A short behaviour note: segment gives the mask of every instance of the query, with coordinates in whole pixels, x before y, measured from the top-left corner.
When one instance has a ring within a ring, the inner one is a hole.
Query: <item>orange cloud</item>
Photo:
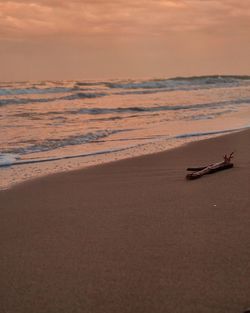
[[[228,27],[233,28],[232,23],[236,24],[236,28],[250,26],[250,4],[249,0],[226,0],[142,0],[75,0],[71,1],[65,0],[29,0],[17,1],[5,1],[0,3],[0,34],[1,38],[26,38],[31,36],[74,35],[88,36],[95,34],[118,35],[122,34],[147,36],[178,31],[200,31],[207,30],[214,31]]]
[[[168,75],[168,76],[222,73],[241,73],[248,74],[250,47],[249,37],[250,29],[250,0],[70,0],[0,0],[0,80],[35,79],[68,79],[78,77],[100,77]]]

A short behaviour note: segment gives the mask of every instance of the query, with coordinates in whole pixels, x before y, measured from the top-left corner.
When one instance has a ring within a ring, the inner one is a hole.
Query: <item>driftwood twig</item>
[[[215,172],[231,168],[234,166],[232,162],[231,164],[231,160],[233,157],[234,152],[232,152],[229,156],[225,155],[224,156],[224,161],[213,164],[211,164],[207,166],[199,167],[195,167],[187,168],[188,171],[193,171],[193,173],[189,174],[186,175],[186,178],[190,180],[196,179],[206,174],[210,174]]]

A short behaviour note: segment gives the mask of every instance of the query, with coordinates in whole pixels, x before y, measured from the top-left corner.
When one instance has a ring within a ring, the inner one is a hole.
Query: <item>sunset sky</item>
[[[16,0],[10,1],[0,0],[0,81],[15,80],[74,79],[94,79],[124,77],[155,77],[183,75],[224,74],[250,74],[250,0],[69,0]]]

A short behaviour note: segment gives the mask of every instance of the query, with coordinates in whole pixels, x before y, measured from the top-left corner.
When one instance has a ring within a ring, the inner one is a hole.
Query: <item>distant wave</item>
[[[66,112],[69,114],[87,114],[91,115],[108,114],[116,113],[118,114],[135,113],[156,112],[165,111],[192,110],[198,110],[204,108],[214,108],[233,105],[239,105],[250,104],[250,98],[213,102],[193,104],[188,105],[182,104],[184,105],[167,105],[157,106],[159,105],[145,107],[147,106],[120,107],[116,108],[99,108],[101,107],[93,108],[83,108],[76,110],[70,110]],[[40,103],[44,103],[53,102],[59,100],[65,100],[90,99],[94,98],[103,97],[107,95],[104,93],[78,93],[67,96],[54,98],[38,98],[32,99],[24,98],[20,98],[0,99],[0,105],[8,105],[12,104],[15,105],[19,104]],[[45,114],[53,114],[56,112],[52,111]],[[60,110],[55,113],[60,114]],[[61,113],[65,114],[65,111]]]
[[[87,82],[77,81],[75,84],[75,86],[95,86],[104,85],[108,83],[109,82],[96,81],[98,82],[91,82],[85,81]]]
[[[65,100],[72,100],[88,98],[93,98],[102,97],[108,94],[102,93],[85,93],[79,92],[81,93],[76,93],[71,95],[60,98],[60,99]]]
[[[56,87],[52,88],[34,88],[16,89],[12,88],[6,89],[7,88],[1,89],[0,87],[0,96],[13,95],[35,94],[42,94],[61,93],[65,93],[72,92],[76,89],[72,88],[59,87]]]
[[[228,110],[223,110],[218,112],[214,112],[201,114],[196,114],[191,116],[185,117],[182,118],[185,120],[190,120],[188,121],[195,120],[204,120],[213,119],[222,115],[234,112],[237,110],[233,109],[230,109]]]
[[[13,98],[1,99],[0,97],[0,106],[9,105],[18,105],[34,103],[41,103],[52,102],[58,99],[59,98],[36,98],[32,99],[26,98]]]
[[[216,88],[229,88],[243,86],[250,86],[250,76],[224,76],[212,75],[214,76],[180,77],[144,80],[139,81],[135,80],[119,80],[106,82],[104,81],[84,82],[78,81],[70,82],[51,82],[23,83],[20,85],[17,83],[13,83],[14,88],[8,88],[5,86],[12,86],[2,83],[0,85],[0,105],[37,103],[48,102],[59,100],[65,100],[69,101],[81,99],[89,99],[107,96],[110,95],[116,95],[118,96],[151,94],[164,92],[181,91],[189,91]],[[48,94],[60,94],[61,93],[65,93],[68,95],[51,97],[45,95]],[[39,98],[29,98],[28,95],[35,95],[37,94],[46,96]],[[27,95],[27,98],[18,98],[22,95]],[[93,85],[97,88],[92,89]],[[90,88],[84,88],[84,86],[88,87]]]
[[[83,93],[77,93],[66,96],[61,97],[49,98],[11,98],[1,99],[0,97],[0,106],[7,105],[27,104],[34,103],[40,103],[53,102],[59,100],[71,100],[96,98],[105,96],[107,94],[101,93],[85,93],[81,92]]]
[[[218,87],[223,85],[237,85],[243,82],[246,82],[250,84],[250,76],[224,76],[214,75],[212,76],[208,76],[178,77],[163,79],[157,79],[137,81],[129,80],[130,81],[110,82],[106,83],[106,86],[110,88],[129,89],[156,89],[154,88],[160,89],[160,88],[168,90],[179,90],[179,88],[186,89],[190,88],[192,86],[196,86],[200,88],[211,88],[213,84]]]
[[[129,107],[109,108],[84,108],[77,110],[68,111],[68,113],[75,114],[86,114],[95,115],[101,114],[124,113],[130,113],[134,112],[135,113],[154,112],[165,111],[169,111],[188,110],[193,109],[195,110],[205,108],[214,108],[226,106],[231,105],[250,104],[250,99],[246,98],[248,99],[243,99],[227,101],[215,102],[186,105],[173,105],[155,106],[147,107],[141,106]]]
[[[184,81],[182,80],[193,81],[198,81],[196,80],[202,81],[202,80],[207,83],[221,81],[226,81],[245,80],[250,80],[250,76],[248,75],[206,75],[202,76],[194,76],[186,77],[182,76],[171,78],[169,79],[179,81],[179,80]]]

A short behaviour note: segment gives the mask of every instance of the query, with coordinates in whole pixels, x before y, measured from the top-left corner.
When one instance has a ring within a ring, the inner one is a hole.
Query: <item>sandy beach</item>
[[[76,171],[49,176],[21,184],[0,193],[1,284],[0,311],[4,313],[149,313],[195,313],[226,313],[241,312],[250,305],[250,199],[249,195],[250,177],[250,130],[189,144],[174,150],[125,160]],[[187,166],[208,164],[222,160],[223,154],[235,151],[234,168],[187,182],[185,170]]]

